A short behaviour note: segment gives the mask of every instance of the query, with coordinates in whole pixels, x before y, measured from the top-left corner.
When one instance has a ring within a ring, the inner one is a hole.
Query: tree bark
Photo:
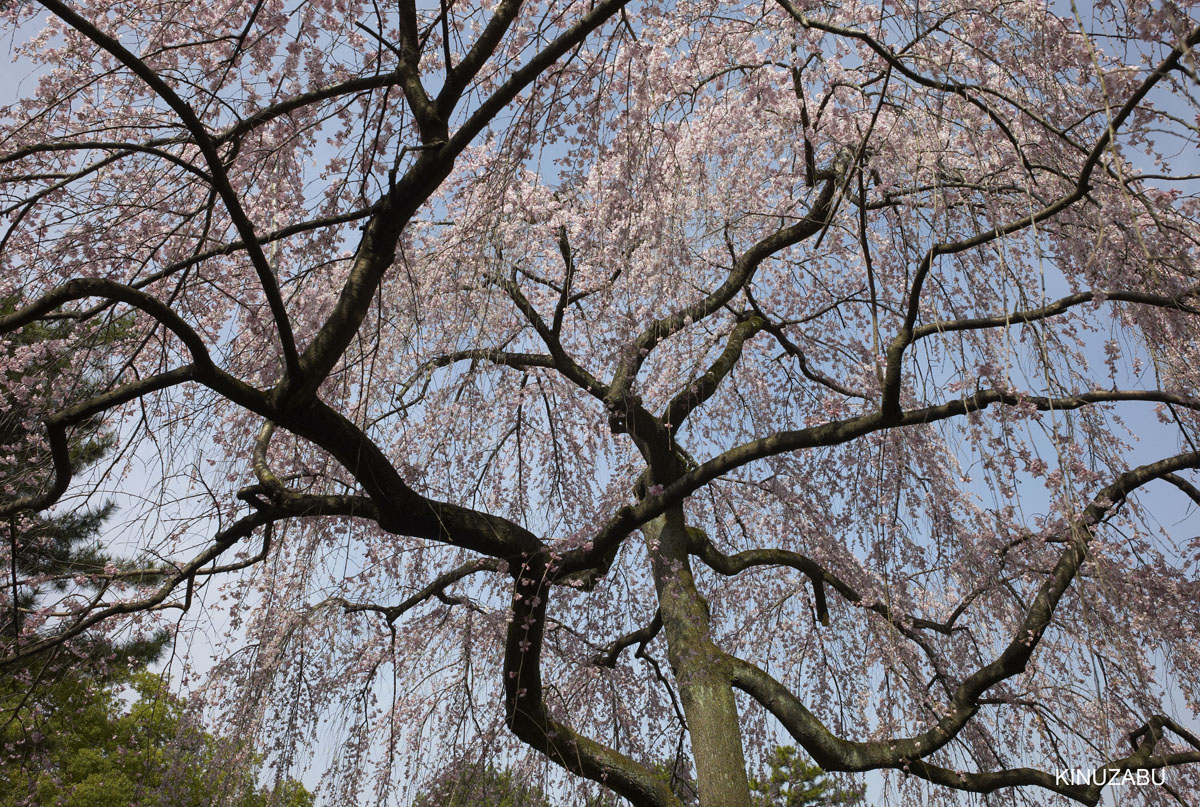
[[[749,807],[750,797],[739,718],[730,676],[721,652],[712,641],[708,603],[696,587],[689,561],[686,524],[681,508],[674,508],[641,528],[648,544],[668,647],[668,657],[678,685],[696,767],[701,807]]]

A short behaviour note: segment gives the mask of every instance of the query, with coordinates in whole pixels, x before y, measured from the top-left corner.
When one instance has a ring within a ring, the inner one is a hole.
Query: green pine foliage
[[[769,761],[769,772],[765,779],[751,779],[752,807],[834,807],[841,804],[850,807],[862,804],[864,797],[861,789],[842,789],[826,778],[822,770],[799,756],[795,748],[791,746],[779,746]]]
[[[23,688],[6,685],[0,695],[8,720],[0,729],[0,747],[5,751],[0,765],[0,807],[312,807],[313,797],[298,782],[287,780],[267,790],[256,783],[260,761],[234,741],[215,737],[187,719],[184,701],[170,694],[159,677],[142,670],[120,682],[67,674],[52,683],[35,702],[27,698]]]
[[[268,790],[257,785],[260,761],[236,743],[213,736],[185,718],[185,703],[170,694],[146,666],[160,657],[170,636],[166,633],[122,639],[86,631],[43,652],[0,669],[0,807],[311,807],[312,797],[298,782],[287,780]],[[70,595],[95,596],[105,575],[120,575],[124,583],[153,583],[159,574],[141,559],[120,559],[101,550],[101,534],[115,507],[108,502],[96,508],[52,514],[20,514],[0,524],[0,552],[5,583],[0,587],[0,656],[10,655],[22,645],[52,636],[56,628],[36,628],[37,610]],[[91,387],[64,390],[35,385],[53,377],[70,361],[72,330],[64,325],[27,327],[7,345],[9,360],[0,371],[0,495],[13,499],[39,494],[48,483],[52,460],[42,441],[38,411],[43,401],[59,406],[102,392],[99,379]],[[69,438],[70,464],[77,473],[102,460],[115,444],[96,419],[75,430]],[[88,334],[95,345],[119,338],[120,327]],[[15,307],[18,300],[0,300],[0,314]]]
[[[489,763],[475,764],[468,763],[453,768],[445,772],[414,799],[413,807],[550,807],[550,801],[543,789],[535,784],[523,781],[507,768],[499,768]]]
[[[100,537],[105,523],[116,510],[110,501],[93,508],[52,514],[27,513],[11,516],[0,527],[0,552],[5,580],[0,589],[0,656],[10,655],[19,645],[47,637],[47,631],[27,631],[29,614],[67,593],[95,596],[105,571],[126,573],[123,583],[151,583],[159,576],[153,565],[137,559],[122,559],[102,551]],[[41,494],[52,476],[52,459],[42,440],[39,410],[83,400],[102,391],[101,360],[85,361],[91,371],[83,375],[85,382],[67,390],[54,387],[54,382],[79,355],[102,355],[102,348],[120,339],[129,324],[119,321],[83,333],[67,324],[39,324],[27,326],[8,340],[0,377],[0,495],[7,500]],[[8,670],[9,674],[28,678],[32,684],[55,674],[47,668],[56,658],[63,663],[78,663],[82,656],[93,664],[104,661],[117,664],[148,663],[156,659],[168,638],[165,633],[118,643],[93,633],[75,638],[68,648],[36,660],[30,670]],[[76,474],[96,464],[114,448],[114,440],[98,419],[90,419],[69,434],[69,463]],[[19,298],[0,299],[0,315],[16,309],[22,303]],[[135,579],[127,575],[135,569],[145,571]]]

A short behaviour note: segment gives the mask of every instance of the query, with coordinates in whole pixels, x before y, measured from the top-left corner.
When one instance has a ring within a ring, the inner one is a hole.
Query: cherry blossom
[[[171,623],[181,644],[212,656],[197,696],[287,775],[315,765],[327,803],[407,803],[413,782],[470,753],[508,759],[572,804],[605,790],[640,806],[678,805],[654,763],[689,756],[704,807],[750,805],[748,778],[784,739],[836,776],[882,771],[898,804],[955,804],[995,791],[1034,803],[1096,804],[1122,775],[1129,803],[1170,804],[1200,789],[1200,552],[1195,534],[1200,462],[1200,197],[1196,196],[1200,22],[1195,3],[725,2],[368,3],[353,1],[38,0],[0,6],[6,37],[35,72],[0,116],[0,384],[26,445],[0,445],[0,479],[23,479],[0,503],[7,522],[119,492],[129,497],[111,540],[162,577],[112,567],[23,622],[0,664],[21,663],[89,630],[134,631]],[[120,442],[120,459],[87,475],[71,470],[73,430],[99,416]],[[49,322],[63,327],[54,341],[21,338]]]

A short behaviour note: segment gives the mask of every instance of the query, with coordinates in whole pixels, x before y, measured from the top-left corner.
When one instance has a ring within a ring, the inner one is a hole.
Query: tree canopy
[[[144,636],[169,623],[206,658],[206,696],[240,737],[253,738],[282,776],[304,755],[328,768],[319,791],[333,803],[400,803],[413,776],[480,749],[542,765],[554,789],[611,792],[639,807],[680,807],[680,798],[645,760],[687,757],[704,807],[751,806],[751,778],[786,735],[804,764],[856,776],[881,771],[897,804],[964,803],[983,793],[1041,804],[1095,804],[1125,776],[1128,798],[1157,806],[1200,791],[1200,544],[1195,537],[1200,461],[1200,202],[1195,154],[1200,128],[1200,15],[1194,2],[892,0],[360,2],[356,0],[37,0],[0,5],[0,23],[28,77],[0,113],[0,299],[20,301],[0,317],[6,407],[20,419],[0,463],[31,457],[0,503],[7,521],[121,505],[104,534],[112,556],[146,559],[144,567],[90,564],[19,617],[0,664],[16,670],[92,631]],[[73,451],[101,416],[118,441],[115,459],[84,470]],[[6,541],[0,612],[19,613],[23,545]]]

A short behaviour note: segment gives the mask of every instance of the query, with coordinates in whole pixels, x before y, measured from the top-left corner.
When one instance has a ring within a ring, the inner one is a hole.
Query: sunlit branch
[[[302,493],[289,489],[269,467],[266,454],[275,426],[269,421],[261,428],[252,453],[252,467],[258,481],[257,485],[242,488],[237,495],[239,499],[255,507],[269,511],[280,511],[297,516],[340,515],[379,521],[379,509],[374,501],[366,496]]]

